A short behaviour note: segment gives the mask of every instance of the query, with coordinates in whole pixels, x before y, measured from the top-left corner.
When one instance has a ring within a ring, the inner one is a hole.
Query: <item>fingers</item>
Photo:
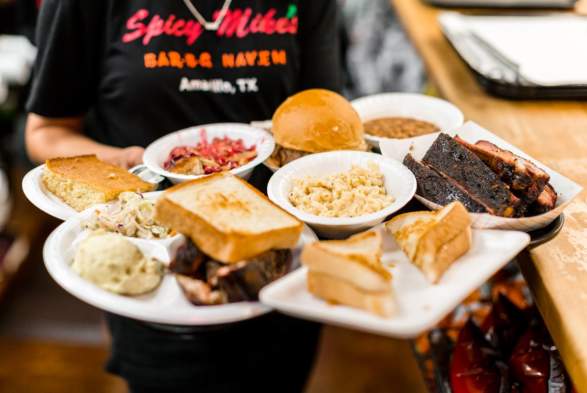
[[[143,159],[144,148],[137,146],[133,146],[125,148],[108,147],[97,153],[98,158],[111,164],[127,169],[131,168],[142,163]]]
[[[122,150],[122,158],[123,166],[127,169],[133,167],[142,163],[143,159],[144,148],[136,146],[132,146]]]

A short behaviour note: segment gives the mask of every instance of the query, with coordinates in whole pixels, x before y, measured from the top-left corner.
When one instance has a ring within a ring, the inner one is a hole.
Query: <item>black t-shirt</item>
[[[305,88],[320,87],[339,90],[339,66],[335,0],[233,0],[228,12],[217,31],[205,31],[181,0],[44,0],[38,21],[37,42],[39,49],[31,95],[27,107],[30,112],[53,118],[89,115],[87,134],[98,141],[118,146],[146,145],[161,136],[176,130],[198,124],[232,121],[243,122],[269,119],[276,108],[287,96]],[[191,0],[205,18],[210,21],[217,15],[224,0]]]

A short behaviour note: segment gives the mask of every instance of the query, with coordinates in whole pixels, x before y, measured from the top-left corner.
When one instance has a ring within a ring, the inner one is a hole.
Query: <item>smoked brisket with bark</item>
[[[292,255],[291,250],[272,250],[250,259],[233,264],[225,264],[214,260],[200,251],[190,239],[186,244],[179,249],[170,265],[170,270],[176,274],[177,281],[188,300],[196,305],[208,305],[257,300],[259,291],[267,284],[283,276],[290,271],[292,264]]]
[[[521,200],[511,193],[507,185],[477,156],[445,133],[441,133],[424,156],[422,163],[431,167],[448,179],[453,180],[461,186],[466,193],[476,200],[481,202],[490,214],[507,217],[512,217],[520,215],[522,206]]]
[[[462,145],[478,157],[502,179],[510,188],[513,193],[527,204],[534,202],[543,191],[550,178],[548,174],[533,163],[507,150],[502,149],[490,142],[483,140],[478,141],[474,144],[469,143],[457,136],[453,139]]]
[[[414,159],[412,155],[408,154],[404,159],[403,164],[412,171],[417,179],[417,194],[439,205],[444,206],[454,201],[460,201],[469,212],[483,213],[488,211],[482,204],[476,200],[456,183],[444,177],[428,165],[421,163]]]

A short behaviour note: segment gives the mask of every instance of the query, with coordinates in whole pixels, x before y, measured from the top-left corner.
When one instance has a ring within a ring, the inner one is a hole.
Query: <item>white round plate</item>
[[[118,295],[102,289],[78,276],[70,267],[77,244],[86,235],[80,224],[92,214],[92,208],[71,217],[54,230],[45,243],[43,254],[46,267],[53,279],[70,294],[95,307],[116,314],[135,319],[155,323],[188,326],[221,324],[244,320],[267,313],[272,309],[258,302],[243,302],[214,306],[195,306],[186,299],[173,274],[167,273],[158,288],[149,294],[134,297]],[[129,238],[146,256],[158,256],[164,263],[168,263],[173,249],[183,241],[179,235],[172,238],[161,240],[149,240]],[[317,240],[311,229],[306,226],[294,253],[294,265],[299,263],[299,255],[303,244]]]
[[[416,190],[416,180],[412,172],[397,160],[387,158],[375,153],[354,151],[332,151],[304,156],[283,166],[272,176],[268,184],[267,190],[269,198],[275,203],[313,228],[316,232],[325,237],[334,238],[341,238],[360,231],[368,229],[382,222],[385,218],[399,210],[412,199]],[[321,177],[342,172],[349,171],[353,165],[367,166],[371,162],[377,163],[385,178],[385,187],[388,194],[394,197],[394,202],[387,207],[377,212],[357,217],[322,217],[310,214],[294,207],[290,202],[288,197],[293,179],[309,176],[316,177]]]
[[[457,107],[447,101],[437,98],[420,94],[398,93],[385,93],[375,95],[367,96],[356,99],[351,102],[363,122],[385,117],[406,117],[429,122],[434,124],[439,127],[442,131],[449,130],[461,126],[464,121],[464,115]],[[365,133],[365,139],[371,144],[378,147],[380,142],[389,138],[373,136]]]
[[[27,173],[22,180],[22,189],[27,199],[36,207],[46,213],[61,220],[65,220],[75,215],[77,211],[68,205],[56,196],[46,189],[42,181],[42,176],[45,164],[38,166]]]
[[[179,146],[194,146],[198,144],[200,140],[201,131],[205,129],[209,140],[215,137],[229,137],[233,139],[242,139],[246,146],[256,145],[257,149],[257,157],[248,163],[232,170],[230,172],[241,177],[246,178],[251,174],[254,168],[265,161],[273,152],[275,145],[274,139],[270,133],[262,129],[256,128],[244,123],[216,123],[197,126],[171,133],[155,141],[146,148],[143,158],[144,164],[152,171],[169,179],[174,183],[178,183],[199,178],[207,175],[186,175],[170,172],[164,169],[163,165],[172,149]]]
[[[64,221],[78,214],[78,212],[48,190],[45,186],[42,180],[42,176],[45,166],[44,164],[31,170],[23,177],[22,184],[22,190],[27,199],[35,206],[42,211],[54,217]],[[147,196],[155,195],[159,192],[151,192],[143,194]]]

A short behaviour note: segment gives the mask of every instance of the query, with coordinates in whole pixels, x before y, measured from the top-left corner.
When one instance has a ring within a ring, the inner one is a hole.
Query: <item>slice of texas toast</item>
[[[116,198],[123,191],[147,192],[153,190],[154,185],[143,181],[138,177],[119,167],[101,161],[94,154],[74,157],[50,159],[46,161],[42,177],[42,182],[47,189],[77,211],[81,211],[96,204],[107,202]]]
[[[312,271],[324,273],[339,279],[347,281],[353,285],[366,291],[388,291],[391,287],[391,274],[380,262],[382,251],[382,240],[379,232],[371,231],[355,235],[346,240],[334,240],[315,242],[304,247],[301,258],[303,263]]]
[[[381,264],[382,246],[381,233],[374,231],[369,231],[352,236],[345,240],[320,241],[305,245],[301,258],[304,265],[308,267],[307,284],[309,292],[320,298],[333,303],[359,308],[384,317],[392,315],[394,308],[394,302],[391,283],[391,273]]]
[[[295,247],[303,229],[303,224],[294,217],[272,203],[267,197],[243,180],[228,173],[222,173],[201,178],[177,185],[167,190],[156,204],[156,218],[162,224],[190,237],[199,249],[220,262],[235,263],[258,255],[271,249],[283,249]]]
[[[364,291],[347,281],[339,279],[331,275],[310,270],[307,277],[308,291],[319,297],[335,304],[342,304],[361,309],[383,317],[388,317],[392,316],[396,307],[394,301],[393,297],[390,291],[371,292]]]

